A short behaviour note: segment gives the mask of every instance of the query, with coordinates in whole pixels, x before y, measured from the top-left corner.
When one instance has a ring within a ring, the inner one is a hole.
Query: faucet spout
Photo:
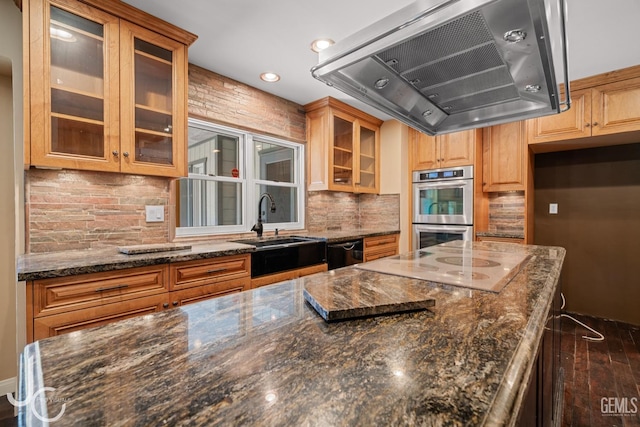
[[[263,231],[262,212],[261,205],[262,207],[262,202],[265,198],[269,199],[271,204],[270,207],[270,212],[272,213],[276,212],[276,207],[275,202],[273,198],[270,194],[265,192],[260,196],[258,204],[258,216],[257,223],[252,227],[251,231],[255,231],[258,238],[262,237]]]

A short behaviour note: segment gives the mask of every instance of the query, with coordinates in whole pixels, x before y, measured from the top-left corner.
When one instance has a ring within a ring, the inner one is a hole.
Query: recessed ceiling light
[[[271,72],[265,72],[260,75],[261,79],[266,82],[276,82],[280,80],[280,76],[278,74]]]
[[[327,48],[335,43],[332,39],[318,39],[314,40],[311,44],[311,50],[317,53]]]

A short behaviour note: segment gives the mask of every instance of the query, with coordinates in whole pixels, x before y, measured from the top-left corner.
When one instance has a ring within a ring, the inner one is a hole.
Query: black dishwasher
[[[332,244],[327,245],[328,270],[330,270],[363,262],[363,239]]]

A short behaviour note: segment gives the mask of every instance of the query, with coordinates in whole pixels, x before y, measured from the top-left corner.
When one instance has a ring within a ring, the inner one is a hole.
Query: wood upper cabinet
[[[25,42],[28,58],[25,68],[25,93],[29,102],[25,123],[25,152],[27,165],[182,177],[186,173],[187,47],[196,37],[175,28],[126,5],[116,1],[34,0],[29,2],[24,12],[28,33]],[[173,39],[158,33],[165,24]],[[129,20],[155,27],[155,31],[133,24]]]
[[[640,77],[632,79],[608,84],[596,87],[592,89],[592,133],[593,136],[640,130]]]
[[[332,98],[327,97],[306,105],[307,119],[307,174],[309,191],[327,190],[360,193],[378,193],[380,185],[380,127],[382,121]]]
[[[570,109],[562,113],[533,119],[527,121],[528,133],[528,143],[533,144],[587,137],[591,136],[591,100],[592,94],[590,89],[579,91],[572,91],[571,96],[572,104]]]
[[[412,170],[421,170],[436,169],[446,167],[473,165],[477,130],[464,131],[435,136],[430,136],[410,128],[409,140],[411,144],[412,156]]]
[[[640,77],[614,82],[589,88],[573,91],[571,95],[572,105],[569,110],[560,114],[533,119],[528,121],[528,138],[529,144],[543,143],[615,134],[634,131],[640,131]]]
[[[525,130],[525,122],[520,121],[489,127],[483,129],[483,192],[522,191],[526,190],[527,162],[528,151]]]

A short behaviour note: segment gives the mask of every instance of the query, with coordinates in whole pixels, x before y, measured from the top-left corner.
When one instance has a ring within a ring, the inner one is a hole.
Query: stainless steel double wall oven
[[[413,249],[415,250],[453,240],[473,240],[473,166],[463,166],[451,168],[419,171],[413,171]]]

